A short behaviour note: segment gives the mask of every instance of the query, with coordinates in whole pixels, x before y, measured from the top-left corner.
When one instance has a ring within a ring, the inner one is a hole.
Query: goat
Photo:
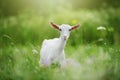
[[[40,52],[40,63],[44,65],[45,66],[49,66],[53,63],[54,63],[58,62],[62,68],[66,62],[65,57],[64,48],[69,37],[71,31],[76,29],[80,26],[78,25],[76,25],[71,27],[71,26],[66,24],[62,24],[61,26],[56,25],[55,23],[51,22],[50,24],[51,26],[59,31],[60,31],[60,37],[59,38],[49,39],[50,40],[45,39],[42,44],[42,46]]]

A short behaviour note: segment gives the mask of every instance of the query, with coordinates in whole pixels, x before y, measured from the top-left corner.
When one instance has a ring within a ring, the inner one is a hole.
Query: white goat
[[[50,22],[51,26],[60,31],[60,36],[61,37],[47,40],[46,39],[43,41],[40,53],[40,63],[46,66],[49,66],[53,63],[58,62],[59,63],[62,68],[66,62],[65,57],[64,48],[66,44],[67,39],[69,38],[70,32],[71,31],[76,29],[80,26],[78,25],[76,25],[72,27],[68,25],[64,24],[63,24],[60,26],[57,25],[52,22],[51,23]]]

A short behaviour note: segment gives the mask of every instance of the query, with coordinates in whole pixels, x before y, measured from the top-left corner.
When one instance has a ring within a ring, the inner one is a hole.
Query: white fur
[[[55,38],[55,39],[48,40],[44,40],[42,46],[40,54],[41,57],[40,62],[45,65],[48,66],[54,62],[58,62],[62,64],[62,60],[63,62],[65,58],[64,49],[63,51],[63,46],[61,45],[63,45],[61,40],[59,38]]]
[[[71,29],[71,26],[63,24],[64,25],[58,26],[60,30],[60,37],[59,38],[49,39],[50,40],[45,39],[42,44],[42,46],[40,52],[40,63],[46,66],[50,66],[52,63],[57,62],[62,66],[60,67],[64,66],[65,63],[66,65],[65,53],[64,52],[64,48],[66,44],[67,39],[69,38],[70,32],[69,30]]]

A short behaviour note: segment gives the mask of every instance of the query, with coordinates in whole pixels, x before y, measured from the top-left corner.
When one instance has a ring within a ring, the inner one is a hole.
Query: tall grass
[[[120,51],[113,46],[114,47],[105,47],[93,45],[83,45],[76,47],[78,48],[72,48],[74,47],[70,46],[65,49],[66,53],[66,57],[68,58],[68,57],[72,58],[80,63],[80,67],[77,68],[72,66],[64,70],[60,70],[59,67],[56,67],[52,66],[48,68],[44,68],[40,67],[39,62],[40,57],[39,56],[39,46],[35,46],[31,44],[29,44],[25,46],[20,45],[18,46],[10,46],[4,49],[0,49],[0,79],[2,80],[4,79],[9,80],[7,79],[15,80],[34,80],[32,79],[39,80],[59,80],[63,79],[68,80],[81,80],[79,79],[86,80],[115,80],[113,79],[118,80],[120,79],[119,74],[120,69],[119,66],[120,66],[119,61],[120,61],[119,58],[120,58],[119,53]]]
[[[117,13],[119,13],[117,9],[111,9],[107,10],[101,9],[100,11],[94,10],[86,10],[76,11],[64,10],[61,12],[57,12],[56,14],[52,13],[48,15],[47,16],[43,14],[23,13],[17,16],[11,16],[7,18],[1,19],[0,20],[0,80],[57,80],[63,80],[61,79],[70,80],[119,80],[120,78],[119,76],[120,72],[120,57],[119,52],[120,54],[119,37],[119,30],[117,30],[119,25],[118,23],[120,19],[119,14],[115,15],[117,11]],[[52,65],[51,67],[47,68],[41,68],[39,62],[40,56],[39,54],[41,45],[43,40],[52,38],[57,37],[59,36],[59,32],[50,27],[49,22],[52,21],[58,24],[63,24],[63,23],[72,25],[79,24],[81,25],[81,27],[75,31],[71,32],[71,35],[68,41],[65,49],[66,55],[67,58],[71,57],[72,58],[80,63],[80,67],[76,68],[71,66],[64,70],[60,70],[58,66]],[[102,26],[106,28],[106,30],[98,30],[96,29],[101,26]]]
[[[102,26],[106,27],[106,31],[102,32],[104,40],[110,44],[117,44],[119,43],[119,39],[117,35],[120,33],[116,27],[120,25],[116,21],[116,18],[119,22],[119,16],[114,13],[119,11],[115,10],[112,11],[110,10],[104,11],[106,10],[102,9],[99,11],[95,10],[91,11],[90,10],[72,11],[67,11],[59,12],[55,14],[51,14],[46,16],[42,15],[35,14],[31,13],[24,13],[17,16],[12,16],[8,18],[0,20],[0,37],[1,35],[0,43],[1,45],[12,44],[23,44],[30,43],[37,44],[41,44],[43,39],[48,38],[58,37],[58,32],[51,28],[50,27],[49,22],[52,21],[60,25],[63,24],[63,23],[72,25],[79,24],[81,25],[80,29],[71,33],[71,38],[68,43],[71,45],[75,45],[83,43],[95,43],[99,42],[99,39],[101,35],[101,32],[97,30],[97,27]],[[113,17],[112,19],[110,15],[115,15],[117,16],[111,16]],[[110,22],[114,20],[114,23],[114,24],[113,23]],[[115,22],[116,24],[117,25],[113,25],[115,24]]]

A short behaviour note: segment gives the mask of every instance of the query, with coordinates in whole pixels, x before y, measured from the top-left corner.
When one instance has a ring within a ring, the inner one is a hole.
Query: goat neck
[[[66,44],[67,40],[64,40],[64,39],[60,37],[59,39],[60,41],[60,49],[63,50]]]

